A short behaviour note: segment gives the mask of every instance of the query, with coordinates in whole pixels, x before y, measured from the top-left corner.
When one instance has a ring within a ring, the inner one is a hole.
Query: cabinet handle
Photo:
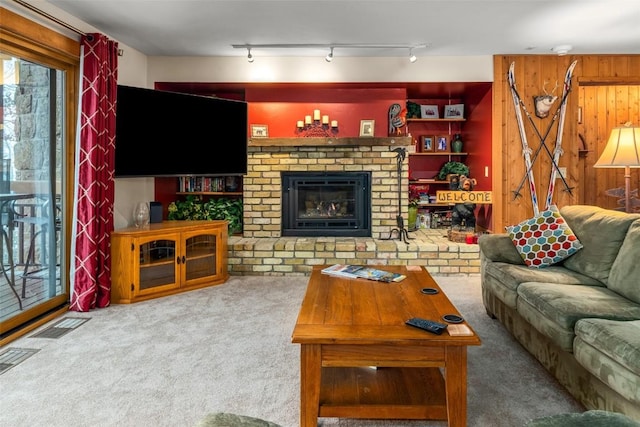
[[[185,264],[186,262],[186,258],[183,254],[182,259],[182,263]]]
[[[180,256],[178,256],[176,260],[176,261],[179,266],[180,262]]]

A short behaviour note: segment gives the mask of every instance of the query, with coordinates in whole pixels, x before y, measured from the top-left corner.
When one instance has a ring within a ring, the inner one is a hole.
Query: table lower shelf
[[[394,419],[418,419],[447,420],[445,381],[439,368],[357,367],[324,367],[322,371],[319,417]]]

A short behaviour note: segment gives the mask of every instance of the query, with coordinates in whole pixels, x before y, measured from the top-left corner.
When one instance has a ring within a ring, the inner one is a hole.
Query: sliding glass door
[[[3,333],[8,331],[57,305],[64,304],[68,299],[65,271],[59,267],[64,264],[64,222],[62,216],[65,211],[63,142],[65,129],[65,80],[63,71],[43,65],[0,51],[1,67],[0,74],[1,90],[0,143],[2,157],[0,163],[0,318]]]

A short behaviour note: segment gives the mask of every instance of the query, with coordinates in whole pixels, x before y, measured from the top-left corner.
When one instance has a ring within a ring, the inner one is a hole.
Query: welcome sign
[[[492,204],[492,191],[437,191],[436,196],[436,203],[463,203],[486,204]]]

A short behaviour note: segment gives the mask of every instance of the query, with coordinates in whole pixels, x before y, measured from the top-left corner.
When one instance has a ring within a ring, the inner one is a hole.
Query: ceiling
[[[571,54],[640,54],[640,0],[424,0],[416,1],[394,0],[358,1],[344,0],[309,0],[287,1],[252,0],[46,0],[120,42],[150,56],[247,56],[247,50],[235,48],[231,45],[260,44],[315,44],[321,46],[292,49],[252,49],[252,55],[257,59],[261,56],[325,56],[333,44],[335,60],[347,56],[409,56],[408,46],[419,46],[412,52],[419,56],[453,56],[515,54],[555,54],[551,49],[560,45],[572,45]],[[408,48],[339,48],[338,44],[397,45]],[[45,0],[26,0],[37,8]]]

